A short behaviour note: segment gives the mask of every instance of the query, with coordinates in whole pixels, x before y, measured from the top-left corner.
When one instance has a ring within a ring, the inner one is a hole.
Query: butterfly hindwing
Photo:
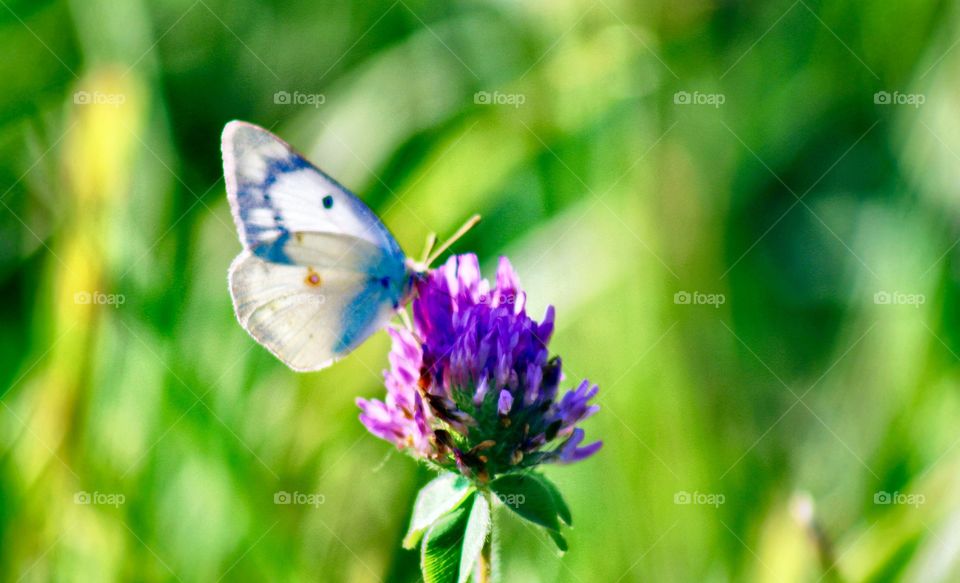
[[[409,291],[410,274],[402,251],[380,220],[361,201],[266,130],[241,122],[232,122],[224,129],[223,152],[228,195],[244,249],[231,266],[229,276],[231,293],[238,321],[252,336],[292,368],[299,370],[319,370],[346,354],[386,323]]]
[[[340,270],[315,270],[301,266],[272,263],[245,251],[231,265],[229,281],[237,317],[243,327],[257,340],[293,369],[303,371],[324,368],[353,349],[388,320],[393,312],[391,301],[362,273]]]

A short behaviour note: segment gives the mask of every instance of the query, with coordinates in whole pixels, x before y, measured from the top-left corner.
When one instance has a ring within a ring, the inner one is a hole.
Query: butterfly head
[[[418,284],[426,281],[429,275],[429,267],[420,262],[412,260],[408,258],[406,262],[406,275],[404,279],[401,297],[401,305],[407,305],[413,298]]]

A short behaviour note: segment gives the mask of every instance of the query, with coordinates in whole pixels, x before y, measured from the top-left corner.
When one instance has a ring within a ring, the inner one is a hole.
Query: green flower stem
[[[483,495],[486,499],[491,510],[491,521],[490,532],[487,537],[482,548],[478,561],[476,574],[477,574],[478,583],[493,583],[492,572],[493,572],[492,563],[493,530],[495,526],[493,519],[493,505],[490,492],[484,490]]]

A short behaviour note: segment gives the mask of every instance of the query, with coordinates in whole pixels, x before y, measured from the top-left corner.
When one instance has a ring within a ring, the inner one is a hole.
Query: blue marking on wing
[[[285,252],[284,248],[290,237],[290,233],[284,230],[281,235],[276,239],[272,241],[259,244],[252,248],[253,253],[264,260],[280,264],[293,265],[293,262]]]
[[[291,154],[289,157],[273,159],[269,161],[266,171],[266,175],[261,187],[266,190],[275,183],[278,175],[307,168],[312,168],[312,165],[302,157]]]
[[[387,305],[394,309],[398,308],[409,286],[411,277],[405,265],[405,258],[402,254],[386,254],[367,269],[368,277],[362,289],[346,306],[341,318],[342,330],[340,337],[334,349],[337,353],[345,353],[351,350],[371,332],[370,327],[379,314],[383,306]]]
[[[237,186],[237,199],[240,217],[244,225],[248,245],[253,246],[263,241],[265,232],[270,232],[276,229],[285,230],[283,226],[283,215],[271,199],[269,191],[280,175],[313,167],[306,159],[292,153],[288,157],[270,159],[267,163],[264,179],[260,181],[252,181],[248,180],[239,182]],[[264,208],[272,210],[275,217],[276,225],[265,225],[253,223],[249,218],[252,211]],[[255,250],[258,255],[263,255]]]
[[[334,349],[335,353],[343,354],[352,350],[356,343],[362,341],[380,310],[383,300],[380,289],[368,282],[358,294],[347,305],[342,316],[342,331],[339,339]]]

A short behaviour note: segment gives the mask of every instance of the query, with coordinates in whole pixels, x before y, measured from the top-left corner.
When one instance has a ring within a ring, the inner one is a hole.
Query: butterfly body
[[[383,223],[363,202],[268,131],[245,122],[230,122],[224,129],[222,145],[228,197],[243,249],[229,269],[229,284],[236,316],[247,332],[294,370],[319,370],[347,354],[388,321],[409,298],[415,270]]]

